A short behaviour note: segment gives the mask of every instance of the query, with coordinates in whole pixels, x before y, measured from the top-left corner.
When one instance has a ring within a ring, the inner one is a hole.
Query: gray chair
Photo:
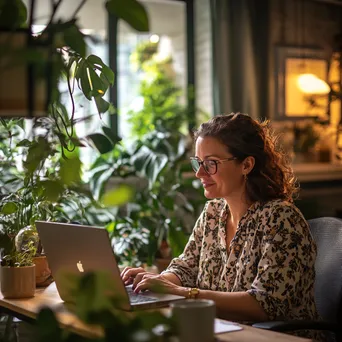
[[[322,321],[273,321],[257,323],[253,324],[254,327],[276,331],[287,332],[304,329],[317,330],[321,330],[333,333],[331,337],[337,341],[342,341],[342,220],[337,218],[329,217],[322,217],[309,220],[308,221],[312,235],[317,245],[318,252],[315,267],[316,272],[315,291],[315,298],[317,309]]]

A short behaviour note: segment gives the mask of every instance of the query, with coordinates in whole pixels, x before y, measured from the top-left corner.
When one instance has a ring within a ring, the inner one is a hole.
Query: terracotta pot
[[[33,258],[34,263],[36,267],[36,286],[46,286],[50,284],[53,280],[46,256],[38,256]]]
[[[22,298],[33,297],[35,293],[36,284],[35,277],[35,265],[32,266],[16,267],[1,266],[0,271],[1,291],[5,299],[6,298]]]

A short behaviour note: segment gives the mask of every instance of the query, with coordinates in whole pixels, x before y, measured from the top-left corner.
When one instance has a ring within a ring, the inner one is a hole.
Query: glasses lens
[[[216,173],[216,169],[217,165],[216,165],[215,161],[211,160],[205,160],[203,164],[204,168],[208,174],[212,175]]]
[[[198,160],[196,159],[191,159],[191,165],[195,173],[196,172],[199,170],[200,166],[200,164]]]

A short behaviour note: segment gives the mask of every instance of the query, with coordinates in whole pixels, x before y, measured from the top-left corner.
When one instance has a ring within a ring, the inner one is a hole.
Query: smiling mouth
[[[214,185],[216,183],[202,183],[202,184],[205,189]]]

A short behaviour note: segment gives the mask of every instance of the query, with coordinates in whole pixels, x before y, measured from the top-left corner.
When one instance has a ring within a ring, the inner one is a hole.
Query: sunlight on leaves
[[[82,165],[80,160],[77,156],[77,158],[73,158],[65,160],[62,161],[60,171],[60,175],[61,179],[64,184],[68,185],[79,182],[81,179],[81,165]]]
[[[111,207],[119,206],[124,204],[130,201],[132,198],[134,194],[133,188],[127,185],[120,185],[120,186],[112,190],[105,192],[101,199],[101,203],[106,206]]]
[[[52,202],[56,202],[58,200],[64,189],[63,185],[58,181],[46,180],[47,181],[42,181],[41,184],[44,190],[44,194],[47,200]]]

